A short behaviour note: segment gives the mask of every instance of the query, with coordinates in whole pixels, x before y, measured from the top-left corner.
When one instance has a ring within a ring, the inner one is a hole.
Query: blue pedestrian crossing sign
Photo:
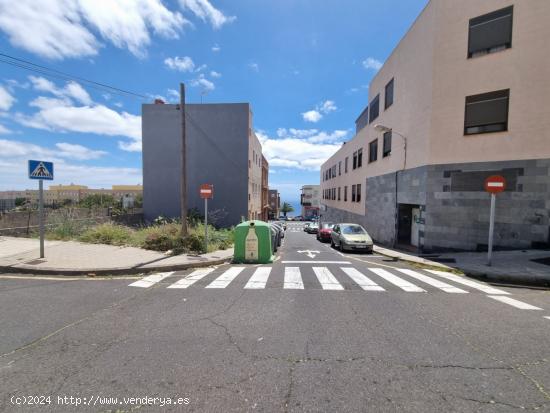
[[[28,160],[29,179],[50,180],[54,180],[54,167],[53,162],[40,161],[36,160]]]

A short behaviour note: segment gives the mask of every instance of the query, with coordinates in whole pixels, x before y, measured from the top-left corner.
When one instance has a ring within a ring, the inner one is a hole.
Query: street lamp
[[[407,150],[407,139],[404,135],[400,133],[395,131],[388,127],[380,124],[375,124],[374,128],[375,130],[383,133],[390,132],[399,136],[403,139],[404,157],[404,164],[402,169],[404,170],[406,168]]]
[[[395,247],[397,243],[398,239],[398,217],[399,213],[398,190],[398,170],[396,170],[395,175],[395,204],[394,225],[394,229],[395,233],[393,245]],[[394,131],[390,128],[386,126],[379,124],[375,124],[374,129],[382,133],[391,132],[393,136],[394,132],[403,139],[404,149],[404,162],[403,166],[402,171],[405,170],[406,165],[407,151],[407,138],[400,133]]]

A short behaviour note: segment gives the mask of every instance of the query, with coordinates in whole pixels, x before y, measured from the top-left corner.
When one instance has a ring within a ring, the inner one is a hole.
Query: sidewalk
[[[45,241],[45,259],[39,259],[39,239],[8,237],[0,237],[0,272],[25,273],[48,275],[85,275],[89,274],[102,275],[135,274],[157,271],[171,271],[222,264],[231,260],[233,256],[233,249],[218,251],[202,255],[188,255],[168,256],[163,253],[130,247],[121,247],[106,245],[59,241]]]
[[[493,252],[492,266],[487,266],[487,252],[477,252],[443,253],[419,255],[376,246],[374,252],[404,261],[448,269],[457,269],[469,276],[507,283],[516,284],[526,284],[550,287],[550,254],[550,250],[531,250],[501,251]],[[548,264],[541,264],[532,260],[548,258]]]

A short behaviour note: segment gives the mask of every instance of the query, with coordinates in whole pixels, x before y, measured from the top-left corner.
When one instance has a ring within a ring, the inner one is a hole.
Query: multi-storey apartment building
[[[546,102],[550,92],[550,55],[547,43],[550,38],[550,3],[546,0],[515,1],[511,0],[431,0],[371,82],[369,89],[369,104],[356,121],[356,135],[328,160],[321,168],[323,215],[329,220],[358,222],[364,225],[376,241],[387,244],[410,244],[422,250],[482,250],[487,246],[490,196],[483,189],[484,178],[497,173],[507,179],[507,190],[498,196],[495,229],[495,248],[524,248],[550,245],[550,108]]]
[[[262,160],[261,158],[262,166],[261,193],[261,202],[262,210],[261,219],[265,221],[269,220],[269,212],[270,208],[269,201],[269,180],[268,182],[269,174],[269,164],[266,158],[262,154]]]
[[[187,203],[189,209],[196,208],[201,212],[204,207],[204,202],[199,195],[200,184],[212,184],[214,188],[214,197],[207,205],[218,225],[227,226],[237,224],[243,219],[260,219],[262,212],[262,147],[253,130],[252,113],[249,103],[235,103],[233,104],[186,104],[186,143]],[[175,104],[143,104],[142,111],[143,172],[144,197],[143,204],[145,219],[152,220],[159,216],[172,217],[180,217],[180,204],[182,121],[180,106]]]
[[[63,203],[69,201],[75,204],[81,201],[88,196],[94,194],[99,194],[111,196],[118,200],[124,200],[130,198],[134,201],[137,196],[142,194],[143,190],[142,185],[113,185],[111,189],[96,189],[83,185],[69,184],[71,185],[63,185],[50,185],[47,190],[44,190],[44,204],[50,206]],[[10,200],[23,199],[32,204],[38,203],[39,191],[28,189],[27,190],[5,191],[0,191],[0,199]]]
[[[319,216],[320,206],[320,185],[304,185],[301,189],[301,213],[302,217],[306,219],[315,218]]]
[[[274,189],[271,189],[267,192],[269,192],[269,214],[268,218],[271,219],[277,219],[280,215],[280,195],[278,191]]]

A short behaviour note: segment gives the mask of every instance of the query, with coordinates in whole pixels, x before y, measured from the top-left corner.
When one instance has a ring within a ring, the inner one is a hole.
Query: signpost
[[[208,200],[213,198],[213,184],[202,184],[200,187],[200,191],[199,195],[205,202],[205,253],[209,252],[208,251],[208,210],[207,203],[208,205]]]
[[[490,221],[489,231],[488,248],[488,266],[492,266],[493,233],[494,231],[495,202],[496,204],[496,194],[502,192],[506,189],[506,183],[505,178],[499,175],[492,175],[486,179],[484,185],[485,191],[491,193]]]
[[[44,222],[43,199],[43,180],[54,180],[54,166],[52,162],[29,160],[28,163],[28,175],[29,179],[39,180],[39,223],[40,245],[40,258],[44,258]]]

